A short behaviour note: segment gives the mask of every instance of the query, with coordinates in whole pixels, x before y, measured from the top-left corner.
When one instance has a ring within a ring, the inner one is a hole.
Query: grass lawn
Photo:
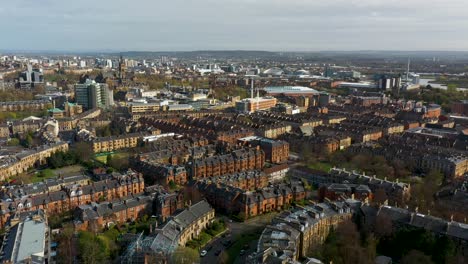
[[[118,152],[120,153],[116,153],[107,155],[100,155],[95,157],[94,159],[104,164],[107,164],[107,158],[109,155],[113,157],[111,158],[120,158],[129,157],[130,154],[127,152]]]
[[[95,159],[101,163],[106,164],[107,162],[107,156],[98,156],[100,157],[95,157]]]
[[[333,167],[331,164],[324,162],[320,162],[316,161],[318,162],[310,163],[306,166],[311,169],[327,172]]]
[[[68,176],[80,174],[83,170],[83,167],[79,165],[71,165],[73,166],[62,167],[64,168],[52,169],[46,169],[29,174],[27,177],[31,183],[35,183],[40,182],[46,179],[58,177],[56,176]]]
[[[31,183],[34,183],[41,182],[46,179],[53,178],[57,177],[56,176],[55,174],[47,175],[43,176],[42,174],[38,173],[34,173],[32,174],[34,176],[30,177],[30,179]]]

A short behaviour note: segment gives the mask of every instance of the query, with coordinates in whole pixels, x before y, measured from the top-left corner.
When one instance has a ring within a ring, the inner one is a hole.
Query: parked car
[[[206,251],[208,250],[203,250],[200,252],[200,256],[202,257],[206,256],[208,252]]]
[[[215,256],[219,256],[221,254],[222,250],[218,249],[220,250],[218,250],[215,252]]]

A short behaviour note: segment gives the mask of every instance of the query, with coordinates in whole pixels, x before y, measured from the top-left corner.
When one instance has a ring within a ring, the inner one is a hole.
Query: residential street
[[[230,241],[233,243],[244,235],[251,234],[262,229],[266,225],[270,223],[272,218],[277,215],[275,213],[271,213],[266,215],[256,217],[252,219],[249,219],[244,222],[230,222],[229,218],[225,217],[224,218],[228,229],[224,235],[212,241],[203,248],[204,249],[208,250],[207,256],[201,257],[201,264],[207,263],[206,264],[218,263],[221,258],[228,258],[227,251],[231,248],[224,246]],[[247,242],[249,246],[245,253],[241,256],[239,256],[238,252],[234,252],[237,256],[235,263],[243,263],[244,258],[251,253],[256,250],[256,244],[257,240],[252,240]],[[217,250],[221,252],[217,256],[216,254]],[[235,251],[232,248],[231,251]]]

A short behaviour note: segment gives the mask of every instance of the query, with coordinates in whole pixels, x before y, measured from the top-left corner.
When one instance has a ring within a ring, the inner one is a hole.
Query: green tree
[[[170,264],[186,264],[199,263],[200,259],[198,251],[194,249],[186,247],[178,247],[172,254],[169,261]]]
[[[29,132],[22,141],[21,139],[21,145],[25,147],[25,148],[29,148],[32,147],[33,141],[32,135]]]
[[[169,188],[172,190],[176,189],[177,187],[176,183],[172,180],[169,182]]]
[[[108,261],[109,252],[104,242],[95,235],[91,233],[86,231],[79,232],[79,255],[81,263],[90,264],[104,263]]]
[[[20,143],[19,139],[15,138],[12,138],[8,140],[7,145],[10,146],[18,146]]]
[[[90,144],[89,144],[85,142],[78,142],[80,143],[76,143],[72,149],[72,152],[76,155],[77,159],[81,162],[85,162],[92,158],[93,152],[91,148]]]

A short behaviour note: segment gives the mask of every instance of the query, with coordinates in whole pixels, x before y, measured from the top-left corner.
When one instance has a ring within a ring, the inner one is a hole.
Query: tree
[[[32,147],[33,141],[33,139],[30,133],[29,132],[23,140],[21,140],[21,145],[25,147],[25,148],[29,148]]]
[[[199,254],[197,250],[191,248],[185,247],[178,247],[172,254],[169,261],[170,264],[186,264],[199,263],[200,261]]]
[[[436,189],[442,184],[444,177],[442,173],[438,171],[433,170],[429,172],[424,179],[424,184],[432,189]]]
[[[19,139],[15,138],[12,138],[8,140],[7,145],[10,146],[18,146],[20,143]]]
[[[74,229],[72,225],[68,224],[62,229],[60,234],[58,237],[58,253],[57,257],[58,259],[58,263],[66,263],[70,264],[73,263],[73,249],[72,251],[73,243],[73,239]]]
[[[351,221],[347,221],[340,224],[335,231],[332,228],[322,248],[322,256],[325,263],[332,262],[335,264],[345,264],[352,263],[350,264],[374,263],[376,242],[373,237],[369,237],[366,241],[366,245],[362,246],[360,234],[355,224]]]
[[[108,155],[106,158],[106,164],[110,164],[112,161],[112,155]]]
[[[79,251],[81,263],[90,264],[104,263],[107,262],[109,254],[108,250],[105,245],[104,242],[95,235],[89,232],[83,231],[79,233]]]
[[[411,250],[409,253],[402,258],[400,263],[403,264],[412,264],[419,263],[430,264],[435,263],[431,260],[430,256],[425,255],[423,252],[416,250]]]
[[[177,187],[176,183],[172,180],[170,180],[169,184],[169,188],[172,190],[176,189]]]
[[[384,189],[382,188],[378,188],[380,189],[377,189],[374,195],[374,202],[378,204],[382,204],[389,199]]]
[[[393,232],[393,224],[391,219],[387,217],[380,214],[376,217],[375,230],[374,232],[377,237],[378,238],[389,237]]]
[[[122,156],[116,155],[114,156],[113,156],[110,162],[108,161],[107,165],[114,168],[114,169],[119,170],[121,171],[129,168],[129,157],[127,156]]]
[[[77,159],[81,162],[85,162],[92,158],[93,152],[90,145],[88,143],[82,142],[80,142],[75,144],[72,150],[72,152],[76,155]]]

